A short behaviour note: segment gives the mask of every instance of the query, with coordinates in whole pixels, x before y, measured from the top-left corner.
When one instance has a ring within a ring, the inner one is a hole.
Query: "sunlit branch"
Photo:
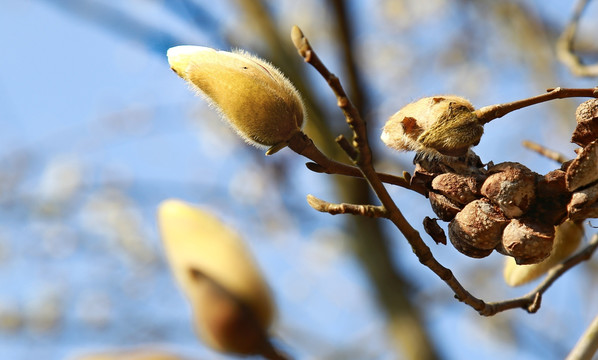
[[[346,203],[336,204],[325,201],[315,197],[312,195],[308,195],[307,198],[308,203],[311,207],[320,212],[326,212],[332,215],[343,214],[351,214],[374,218],[382,217],[386,217],[387,213],[384,207],[371,205],[351,204]]]
[[[558,152],[549,149],[537,143],[528,140],[522,142],[523,146],[533,151],[534,151],[547,158],[555,161],[561,164],[569,160],[566,156]]]
[[[348,98],[337,77],[326,68],[312,48],[307,39],[298,27],[294,27],[292,33],[293,41],[300,55],[322,75],[327,82],[337,98],[337,104],[342,110],[348,124],[354,132],[353,143],[353,149],[349,149],[347,142],[342,140],[338,141],[363,174],[378,197],[382,204],[381,209],[406,238],[420,262],[429,268],[447,284],[453,291],[456,299],[467,304],[484,316],[491,316],[499,312],[515,308],[522,308],[530,312],[536,312],[540,307],[542,295],[552,284],[558,278],[568,270],[591,256],[598,245],[598,235],[594,237],[588,246],[582,251],[551,270],[545,280],[533,291],[522,297],[504,301],[488,303],[474,296],[465,289],[455,277],[451,270],[441,265],[434,257],[429,247],[425,244],[420,235],[406,220],[388,193],[373,167],[371,153],[366,134],[366,125]],[[552,90],[547,94],[516,102],[488,107],[480,113],[487,119],[499,117],[511,111],[537,103],[563,97],[580,96],[598,96],[598,89],[559,89]],[[322,204],[318,199],[310,201],[317,203],[317,207],[324,208],[334,204]]]
[[[598,87],[585,89],[573,89],[556,87],[558,88],[548,89],[547,93],[521,100],[506,103],[486,106],[474,111],[481,124],[485,124],[493,120],[501,117],[513,111],[526,107],[548,101],[558,99],[578,97],[598,98]]]

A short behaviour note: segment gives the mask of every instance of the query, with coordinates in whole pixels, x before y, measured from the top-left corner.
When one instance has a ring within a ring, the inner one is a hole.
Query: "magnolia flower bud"
[[[563,261],[579,247],[584,232],[583,227],[580,223],[570,221],[566,221],[557,227],[552,251],[549,257],[542,261],[536,264],[522,265],[518,265],[513,257],[506,257],[505,264],[503,275],[506,283],[510,286],[519,286],[527,283],[541,276],[547,272],[553,267]]]
[[[546,224],[530,219],[512,219],[510,223],[503,230],[501,253],[514,257],[517,265],[538,263],[547,258],[551,254],[555,233],[555,229],[553,225]]]
[[[598,180],[598,139],[591,142],[579,152],[577,157],[571,162],[566,171],[566,179],[567,189],[570,191],[574,191]]]
[[[402,151],[407,151],[411,150],[425,153],[434,156],[440,155],[455,156],[463,156],[472,145],[477,145],[483,133],[483,127],[478,121],[471,103],[465,99],[457,96],[447,95],[449,96],[426,97],[407,105],[392,116],[385,124],[381,139],[389,147]]]
[[[257,145],[271,146],[273,150],[269,154],[274,152],[285,146],[292,136],[300,132],[304,119],[304,107],[298,92],[287,78],[271,64],[244,51],[231,52],[219,51],[210,48],[198,46],[179,46],[168,49],[167,57],[172,69],[181,77],[189,82],[213,106],[218,109],[221,114],[245,141]]]
[[[250,355],[259,354],[267,341],[265,334],[272,322],[274,315],[274,308],[269,289],[254,261],[238,235],[223,224],[210,213],[176,200],[168,200],[160,205],[158,217],[162,237],[169,263],[179,285],[191,303],[195,319],[195,324],[199,337],[208,345],[219,351]]]
[[[496,246],[500,243],[502,236],[502,232],[509,220],[502,214],[498,208],[486,199],[481,199],[470,202],[455,217],[449,225],[449,238],[458,250],[469,256],[478,257],[470,253],[463,252],[462,249],[472,248],[482,250],[489,250],[485,255],[489,255]]]
[[[533,202],[535,198],[536,182],[536,176],[532,171],[519,163],[505,162],[494,166],[489,169],[490,174],[483,184],[481,191],[482,194],[500,207],[504,214],[509,218],[514,218],[522,215],[526,212]]]

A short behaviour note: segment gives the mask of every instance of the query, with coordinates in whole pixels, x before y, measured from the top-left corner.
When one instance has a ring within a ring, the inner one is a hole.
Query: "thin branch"
[[[592,359],[593,355],[598,351],[598,316],[596,316],[567,357],[566,360],[573,360]]]
[[[326,212],[332,215],[343,214],[359,215],[374,218],[383,218],[388,216],[386,210],[383,206],[352,204],[345,203],[337,204],[331,203],[317,198],[312,195],[308,195],[307,198],[308,203],[311,207],[320,212]]]
[[[455,277],[451,270],[441,265],[434,257],[429,247],[425,244],[420,235],[407,221],[390,196],[374,169],[371,160],[371,151],[366,136],[366,125],[347,97],[337,77],[330,73],[317,56],[308,41],[299,28],[295,26],[292,31],[293,41],[300,55],[324,77],[337,97],[337,103],[345,115],[348,124],[354,132],[353,144],[359,153],[355,161],[361,171],[380,200],[387,213],[387,218],[391,220],[406,238],[420,262],[426,266],[438,276],[453,290],[456,299],[467,304],[484,316],[490,316],[502,311],[515,308],[523,308],[530,312],[534,312],[539,309],[542,295],[552,284],[559,277],[571,268],[582,261],[589,259],[598,246],[598,234],[594,237],[588,246],[582,251],[551,270],[545,280],[533,291],[523,297],[499,302],[487,303],[468,292]],[[556,95],[560,94],[560,90],[556,89]],[[598,95],[598,89],[592,90]]]
[[[587,65],[583,63],[579,56],[574,53],[574,42],[578,27],[583,13],[590,1],[591,0],[580,0],[576,5],[573,16],[556,43],[556,52],[559,60],[569,68],[573,74],[577,76],[588,77],[598,76],[598,63]]]
[[[309,137],[305,133],[299,132],[289,140],[288,147],[295,152],[315,162],[306,164],[310,170],[317,172],[331,174],[335,174],[361,178],[364,176],[357,167],[335,161],[329,158],[320,151]],[[420,194],[424,195],[422,191],[411,187],[408,179],[390,174],[382,173],[378,173],[379,178],[385,183],[402,187],[419,192]]]
[[[595,234],[586,247],[577,253],[550,270],[544,280],[534,289],[527,294],[521,297],[509,300],[486,304],[492,314],[515,308],[522,308],[531,313],[536,312],[539,308],[541,297],[556,280],[570,269],[578,264],[591,258],[591,257],[598,247],[598,234]]]
[[[549,149],[537,143],[525,139],[522,143],[523,146],[533,151],[534,151],[547,158],[555,161],[561,164],[569,160],[566,156],[558,152]]]
[[[456,279],[450,270],[442,266],[433,256],[428,246],[424,243],[419,234],[406,220],[386,190],[382,182],[378,177],[371,163],[371,152],[367,140],[365,124],[347,97],[337,77],[330,73],[320,60],[299,28],[295,26],[292,31],[292,39],[300,55],[324,77],[337,97],[337,103],[345,115],[347,123],[354,131],[353,143],[359,152],[359,156],[355,161],[372,188],[388,212],[388,217],[407,239],[420,262],[429,268],[448,284],[455,293],[456,298],[468,304],[478,311],[482,311],[485,305],[483,301],[472,296]]]
[[[513,111],[526,107],[548,101],[565,98],[580,97],[598,98],[598,87],[585,89],[574,89],[557,87],[553,89],[548,89],[546,93],[525,99],[502,104],[498,104],[482,107],[474,112],[477,117],[478,117],[480,124],[485,124],[493,120],[501,117]]]

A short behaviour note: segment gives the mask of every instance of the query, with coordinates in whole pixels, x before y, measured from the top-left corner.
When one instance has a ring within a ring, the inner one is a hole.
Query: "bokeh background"
[[[291,25],[299,25],[329,68],[339,76],[368,121],[378,169],[390,172],[412,171],[412,154],[398,154],[383,147],[377,137],[386,119],[404,105],[423,96],[458,93],[479,107],[533,96],[551,87],[595,87],[597,79],[576,77],[556,59],[555,43],[573,14],[574,1],[408,0],[337,1],[195,0],[0,0],[0,359],[69,359],[99,351],[136,348],[160,349],[191,359],[227,359],[203,346],[193,334],[189,307],[170,276],[156,229],[155,213],[158,203],[172,196],[208,207],[244,236],[272,287],[280,310],[275,329],[281,345],[298,359],[407,359],[421,345],[442,359],[563,359],[598,311],[597,260],[585,263],[565,275],[547,292],[537,315],[516,310],[485,318],[455,300],[446,285],[416,260],[402,235],[382,221],[316,213],[304,199],[308,193],[333,202],[375,202],[362,182],[308,172],[302,159],[286,149],[271,157],[243,143],[169,68],[165,54],[169,47],[186,43],[223,49],[242,48],[266,58],[284,71],[301,90],[310,109],[307,132],[328,155],[343,159],[331,139],[347,130],[335,100],[324,81],[298,57],[290,42]],[[530,107],[490,123],[476,151],[483,161],[518,161],[543,174],[559,165],[523,148],[520,141],[529,139],[573,157],[569,136],[575,124],[574,111],[582,99],[566,99]],[[475,295],[493,301],[525,294],[535,284],[512,290],[502,282],[502,257],[495,254],[482,260],[470,259],[425,237],[435,254]],[[578,49],[590,61],[595,61],[598,5],[592,2],[584,14],[577,39]],[[410,222],[420,230],[422,217],[433,214],[426,199],[394,187],[390,191]]]

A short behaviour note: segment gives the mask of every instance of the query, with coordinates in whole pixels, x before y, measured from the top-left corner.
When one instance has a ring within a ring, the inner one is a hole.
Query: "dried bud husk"
[[[546,273],[553,267],[563,261],[579,247],[584,232],[582,224],[572,221],[566,221],[557,227],[552,251],[549,257],[542,261],[536,264],[522,265],[517,265],[515,259],[511,257],[506,257],[503,275],[506,283],[510,286],[519,286],[530,282]]]
[[[566,171],[566,179],[567,189],[570,191],[575,191],[598,180],[598,140],[594,140],[581,150],[576,158],[570,164]]]
[[[227,52],[199,46],[178,46],[169,49],[167,55],[172,69],[181,77],[189,82],[212,105],[218,109],[242,138],[255,145],[269,146],[276,150],[282,147],[296,134],[300,132],[304,119],[304,107],[298,92],[287,78],[271,64],[244,51]]]
[[[431,185],[433,190],[440,193],[445,196],[453,202],[463,205],[465,205],[479,197],[480,197],[480,193],[479,188],[482,182],[479,177],[462,175],[453,173],[445,173],[439,175],[434,178]]]
[[[424,231],[434,240],[436,244],[441,244],[446,245],[447,243],[446,235],[444,231],[438,224],[436,219],[432,219],[426,216],[423,221]]]
[[[461,210],[462,206],[456,204],[449,199],[445,196],[441,194],[433,192],[429,192],[428,194],[430,202],[432,209],[437,216],[442,220],[447,222],[452,220]]]
[[[509,218],[521,217],[529,208],[532,204],[535,198],[536,184],[536,174],[521,164],[512,162],[505,162],[494,166],[489,169],[489,175],[482,186],[481,193],[486,197],[499,206],[505,215]]]
[[[598,201],[598,183],[593,185],[575,192],[572,196],[570,201],[567,207],[568,214],[570,219],[578,220],[582,220],[586,218],[587,212],[589,209],[591,212],[591,206]]]
[[[586,101],[579,105],[576,111],[577,126],[573,133],[571,141],[583,147],[587,146],[591,142],[598,138],[598,99],[594,98]]]
[[[508,225],[504,228],[502,239],[501,253],[514,257],[515,261],[518,265],[539,263],[548,257],[551,253],[555,234],[555,226],[539,222],[535,219],[523,218],[521,219],[512,219]]]
[[[473,257],[479,257],[474,254],[463,251],[472,248],[480,250],[490,250],[489,254],[501,242],[503,230],[509,221],[496,206],[491,203],[486,199],[478,199],[467,204],[456,216],[449,224],[449,237],[455,248],[466,255]]]
[[[405,106],[390,118],[385,125],[381,138],[387,146],[402,151],[418,151],[434,156],[440,155],[455,156],[465,155],[470,147],[478,144],[483,133],[483,127],[478,121],[471,103],[465,99],[457,96],[448,95],[446,96],[426,97]]]
[[[160,205],[158,216],[161,234],[166,252],[167,258],[178,284],[192,305],[196,327],[199,336],[206,344],[219,351],[248,355],[259,354],[264,345],[264,334],[271,325],[274,315],[274,307],[269,288],[263,278],[255,262],[239,236],[210,213],[178,200],[167,200]]]

